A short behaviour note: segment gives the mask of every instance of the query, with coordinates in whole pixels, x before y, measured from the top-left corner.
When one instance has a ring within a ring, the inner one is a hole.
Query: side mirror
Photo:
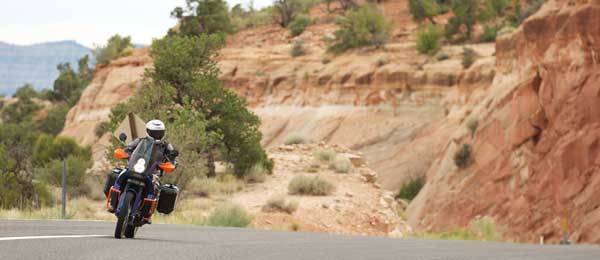
[[[175,157],[177,157],[179,155],[179,151],[177,150],[173,150],[170,152],[170,156]]]
[[[119,137],[118,137],[121,142],[125,142],[127,139],[127,135],[124,133],[120,133]]]

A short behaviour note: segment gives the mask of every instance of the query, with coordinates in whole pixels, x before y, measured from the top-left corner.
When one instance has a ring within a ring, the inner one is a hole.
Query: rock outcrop
[[[524,242],[536,242],[541,235],[551,242],[557,242],[568,222],[570,239],[575,242],[600,243],[600,112],[600,3],[596,1],[557,1],[547,2],[539,13],[530,18],[513,34],[498,39],[496,50],[496,74],[492,86],[482,95],[470,94],[468,104],[460,110],[460,118],[442,156],[438,158],[428,172],[428,182],[409,208],[408,213],[411,226],[422,231],[438,231],[465,225],[478,216],[489,216],[495,219],[508,238]],[[453,157],[458,148],[466,143],[472,146],[472,164],[463,170],[454,166]],[[479,119],[479,126],[473,137],[463,125],[467,118]]]

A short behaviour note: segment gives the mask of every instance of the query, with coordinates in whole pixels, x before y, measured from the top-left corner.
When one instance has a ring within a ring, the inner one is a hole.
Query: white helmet
[[[164,124],[162,121],[154,119],[154,120],[149,121],[146,125],[146,131],[148,135],[149,136],[157,140],[161,140],[164,137],[166,129]]]

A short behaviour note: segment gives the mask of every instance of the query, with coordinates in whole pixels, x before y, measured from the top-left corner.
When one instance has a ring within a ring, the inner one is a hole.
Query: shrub
[[[495,41],[498,34],[498,28],[491,26],[487,25],[484,27],[484,31],[483,33],[480,37],[480,40],[483,42],[493,42]]]
[[[321,61],[323,65],[324,64],[327,64],[331,62],[331,59],[328,57],[323,57]]]
[[[285,145],[300,144],[306,143],[306,139],[302,136],[298,134],[292,134],[285,139],[284,143]]]
[[[289,29],[292,36],[295,37],[301,35],[305,28],[311,24],[312,22],[311,18],[307,16],[303,15],[300,15],[295,18],[292,21],[288,26]]]
[[[247,213],[245,209],[238,205],[235,204],[225,203],[218,206],[206,220],[206,225],[210,226],[229,227],[245,227],[249,225],[252,221],[252,217]]]
[[[322,179],[318,176],[310,177],[302,175],[298,175],[291,180],[288,187],[289,194],[311,195],[316,196],[322,196],[331,194],[335,189],[334,185],[327,181]]]
[[[495,222],[490,217],[484,217],[472,221],[468,227],[464,228],[459,228],[447,231],[440,233],[424,234],[423,237],[436,239],[451,240],[469,240],[492,241],[503,241],[502,233],[497,229]]]
[[[335,171],[337,173],[348,173],[352,167],[352,163],[351,162],[347,157],[343,156],[337,156],[334,161],[331,161],[329,167]]]
[[[376,66],[379,67],[381,67],[388,63],[388,59],[383,57],[379,57],[376,62]]]
[[[257,164],[251,168],[248,173],[245,174],[243,178],[246,183],[261,183],[265,181],[266,179],[266,174],[267,170],[265,168],[262,164]]]
[[[467,69],[470,68],[475,61],[476,57],[476,52],[471,48],[469,48],[465,47],[464,49],[463,47],[463,51],[462,56],[463,54],[462,62],[463,68]]]
[[[518,24],[520,24],[525,20],[537,12],[542,6],[544,4],[545,0],[535,0],[530,2],[530,4],[525,7],[518,15]]]
[[[71,194],[75,195],[86,194],[89,192],[89,188],[83,185],[86,170],[92,166],[91,160],[77,156],[71,156],[66,157],[67,175],[67,191]],[[61,182],[63,167],[63,162],[59,159],[54,159],[47,166],[38,170],[43,178],[45,180],[49,183],[56,186],[61,186]]]
[[[396,194],[395,198],[405,199],[410,201],[414,199],[418,194],[420,190],[421,190],[425,183],[424,179],[422,177],[418,177],[402,185],[398,193]]]
[[[436,58],[438,61],[442,61],[445,60],[450,59],[450,55],[448,53],[444,52],[441,52],[437,54]]]
[[[445,35],[447,39],[452,41],[456,40],[459,41],[463,41],[471,39],[472,31],[477,19],[480,15],[480,1],[476,0],[454,0],[452,3],[452,10],[454,14],[454,17],[450,18],[447,23],[445,27]],[[454,38],[456,34],[460,34],[459,38],[457,39]]]
[[[108,122],[102,122],[98,124],[97,124],[95,128],[95,133],[96,137],[100,138],[105,133],[111,130],[108,128],[110,127],[110,123]]]
[[[186,7],[177,7],[171,12],[171,16],[178,20],[178,26],[168,31],[168,35],[196,36],[204,34],[210,34],[229,33],[233,31],[233,27],[229,16],[227,3],[223,0],[204,0],[200,1],[196,0],[186,0]]]
[[[468,167],[471,163],[472,159],[471,158],[471,153],[472,149],[470,145],[468,144],[463,144],[461,148],[457,150],[454,156],[454,161],[456,166],[460,168],[464,168]]]
[[[440,43],[441,34],[435,26],[430,25],[425,28],[421,29],[417,35],[417,48],[418,52],[424,54],[433,55],[438,52],[441,46]]]
[[[339,18],[335,23],[340,27],[335,33],[335,37],[328,49],[330,51],[334,53],[340,53],[350,49],[365,46],[381,46],[389,39],[390,26],[382,14],[374,4],[366,4],[357,9],[349,11],[344,16]]]
[[[250,28],[266,24],[269,24],[273,22],[273,7],[267,7],[260,10],[254,10],[244,11],[243,8],[241,13],[233,13],[232,11],[231,18],[231,22],[234,30],[238,30]]]
[[[225,177],[213,178],[194,178],[190,183],[186,191],[194,195],[206,197],[217,194],[223,194],[228,195],[244,190],[244,184],[238,179],[234,176],[227,173]]]
[[[56,107],[49,111],[47,116],[40,122],[38,128],[43,132],[52,135],[57,135],[61,132],[64,127],[65,119],[66,121],[66,116],[69,110],[69,107],[65,105],[61,105]]]
[[[295,57],[302,56],[306,54],[306,51],[303,46],[303,42],[299,40],[296,41],[295,40],[290,51],[290,55],[293,57]]]
[[[93,52],[96,58],[96,61],[98,64],[105,65],[109,63],[113,60],[122,57],[129,55],[133,50],[133,46],[131,42],[131,38],[129,36],[125,37],[121,37],[120,35],[116,34],[109,39],[106,46],[96,48]]]
[[[482,19],[485,20],[492,19],[499,16],[503,15],[504,11],[508,6],[509,4],[509,0],[485,0],[485,8],[483,12],[482,13]]]
[[[291,200],[287,201],[284,196],[277,196],[272,198],[271,198],[267,201],[266,205],[263,206],[262,210],[266,212],[284,212],[290,214],[291,214],[297,210],[298,206],[298,202],[294,200]]]
[[[319,150],[315,153],[315,157],[322,161],[328,162],[331,161],[336,158],[336,154],[335,150],[328,148],[326,149]]]
[[[409,10],[412,16],[415,21],[420,22],[426,19],[428,19],[431,23],[435,24],[433,18],[440,13],[440,6],[433,0],[409,0]]]
[[[476,131],[478,127],[479,122],[477,118],[471,118],[466,122],[466,126],[467,128],[470,132],[472,136],[474,136]]]
[[[276,22],[282,27],[288,27],[288,26],[298,14],[307,12],[310,6],[314,5],[317,1],[311,0],[275,0],[273,3],[273,16]]]

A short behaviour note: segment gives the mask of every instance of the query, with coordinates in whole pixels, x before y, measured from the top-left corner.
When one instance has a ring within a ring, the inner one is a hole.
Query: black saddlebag
[[[164,214],[168,214],[172,212],[175,208],[177,196],[179,191],[178,187],[172,184],[164,184],[166,185],[162,185],[160,189],[160,193],[158,201],[157,211]]]
[[[106,180],[104,186],[103,191],[106,197],[107,196],[108,196],[110,189],[114,184],[118,176],[122,170],[121,168],[114,168],[111,172],[107,174]]]

